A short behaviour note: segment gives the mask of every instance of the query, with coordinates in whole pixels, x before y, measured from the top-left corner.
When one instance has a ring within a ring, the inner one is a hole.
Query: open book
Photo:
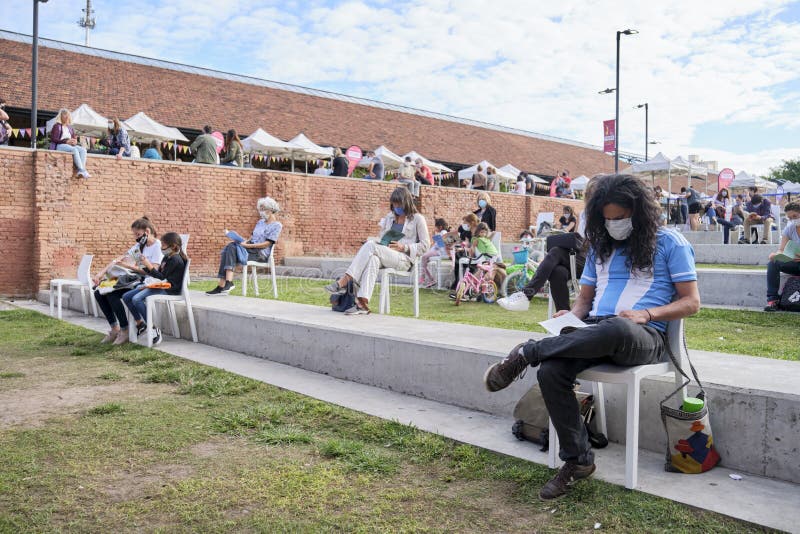
[[[589,326],[571,312],[559,317],[543,321],[539,323],[548,332],[553,335],[560,335],[563,329],[567,327],[572,327],[572,329]]]
[[[795,242],[790,240],[786,245],[783,252],[777,254],[773,257],[773,261],[784,262],[795,261],[800,254],[800,245]]]
[[[237,243],[241,243],[246,241],[246,238],[243,237],[235,231],[229,230],[225,230],[225,234],[228,238]]]

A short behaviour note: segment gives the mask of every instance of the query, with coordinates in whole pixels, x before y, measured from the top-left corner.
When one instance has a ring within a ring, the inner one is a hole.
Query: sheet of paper
[[[550,333],[554,335],[559,335],[562,329],[569,326],[577,328],[581,328],[589,326],[571,312],[558,317],[538,323]]]

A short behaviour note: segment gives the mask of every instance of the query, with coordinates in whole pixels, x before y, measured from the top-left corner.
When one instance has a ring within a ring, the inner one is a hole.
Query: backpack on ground
[[[345,288],[345,293],[341,294],[334,294],[330,296],[330,300],[332,307],[332,311],[343,312],[356,305],[356,293],[354,281],[349,280]]]
[[[791,276],[785,283],[780,299],[779,308],[782,310],[789,311],[800,312],[800,276]]]
[[[529,390],[518,402],[513,411],[515,422],[512,427],[512,432],[519,441],[530,441],[540,446],[540,451],[547,451],[549,447],[549,416],[538,384],[534,384]],[[581,414],[588,433],[591,446],[597,449],[604,448],[608,443],[606,436],[598,432],[594,432],[591,426],[591,422],[594,418],[594,396],[576,390],[576,396],[579,401]]]

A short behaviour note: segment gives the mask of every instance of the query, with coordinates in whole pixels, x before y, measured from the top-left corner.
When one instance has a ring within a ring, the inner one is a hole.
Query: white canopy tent
[[[687,174],[687,187],[691,187],[691,176],[701,176],[704,182],[706,182],[706,193],[708,181],[707,180],[708,170],[706,167],[695,164],[684,159],[680,155],[671,161],[677,169],[682,169],[683,172]]]
[[[784,193],[790,193],[795,194],[800,193],[800,183],[787,181],[782,184],[782,186]]]
[[[441,181],[442,179],[441,174],[447,172],[454,172],[453,170],[444,165],[429,160],[415,151],[412,151],[402,156],[403,160],[406,158],[410,158],[412,163],[416,162],[417,158],[421,160],[423,165],[427,166],[433,174],[437,174],[439,184],[441,187]]]
[[[399,168],[404,159],[382,145],[374,150],[375,154],[381,158],[384,164],[384,170]],[[371,159],[365,153],[358,165],[362,167],[366,167],[370,165]]]
[[[755,187],[769,191],[776,191],[778,184],[759,177],[750,175],[744,171],[737,173],[734,180],[729,184],[729,188],[740,188]],[[786,192],[786,184],[784,184],[784,189]]]
[[[87,104],[82,104],[71,113],[72,125],[77,134],[101,137],[107,135],[109,119],[101,115],[95,111]],[[46,132],[50,132],[58,117],[55,117],[46,122]]]
[[[574,190],[581,191],[585,190],[591,178],[586,177],[585,175],[581,175],[571,181],[571,188]]]
[[[306,152],[304,148],[296,143],[283,141],[269,134],[259,127],[254,133],[242,140],[242,144],[245,150],[252,152],[257,152],[269,155],[285,155],[290,157],[292,162],[291,165],[292,173],[294,170],[294,157],[300,158]]]
[[[302,147],[306,151],[297,158],[305,161],[305,172],[308,173],[308,160],[331,159],[333,156],[333,147],[323,147],[314,143],[303,133],[299,133],[298,135],[288,141],[288,142]]]
[[[689,167],[679,163],[675,160],[671,160],[662,153],[658,151],[657,155],[646,162],[638,163],[627,168],[623,172],[627,174],[644,175],[649,174],[653,176],[657,174],[666,175],[668,179],[668,192],[671,192],[671,182],[672,174],[681,174],[689,171]]]
[[[139,112],[132,117],[124,121],[123,125],[126,129],[131,140],[148,141],[174,141],[175,160],[177,160],[177,141],[181,141],[188,142],[188,139],[176,128],[168,127],[159,123],[148,116],[143,112]]]
[[[516,179],[521,171],[513,165],[509,163],[496,170],[501,171],[514,176],[512,178]],[[528,173],[528,177],[532,178],[535,183],[544,184],[548,184],[550,183],[546,180],[533,174]]]

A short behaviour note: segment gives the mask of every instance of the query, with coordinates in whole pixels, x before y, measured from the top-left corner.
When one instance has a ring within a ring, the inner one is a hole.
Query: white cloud
[[[784,139],[774,139],[770,149],[741,154],[715,148],[712,140],[694,137],[700,125],[723,124],[732,129],[754,123],[773,127],[800,128],[800,39],[800,23],[780,21],[777,16],[790,0],[769,0],[641,2],[633,0],[564,0],[557,2],[514,0],[411,0],[403,2],[323,1],[299,2],[232,0],[206,3],[184,0],[154,6],[97,0],[98,24],[91,41],[96,46],[259,76],[280,81],[333,89],[364,97],[521,128],[600,145],[602,121],[614,117],[614,95],[597,95],[598,90],[615,86],[615,31],[631,27],[641,32],[621,39],[621,149],[642,152],[644,141],[644,113],[632,107],[643,102],[650,103],[650,137],[662,143],[657,147],[669,155],[693,153],[759,173],[800,152]],[[43,36],[80,42],[82,35],[65,12],[80,14],[81,0],[60,0],[59,17],[52,16],[54,3],[43,4]],[[25,0],[11,0],[11,22],[22,17],[31,4]]]

